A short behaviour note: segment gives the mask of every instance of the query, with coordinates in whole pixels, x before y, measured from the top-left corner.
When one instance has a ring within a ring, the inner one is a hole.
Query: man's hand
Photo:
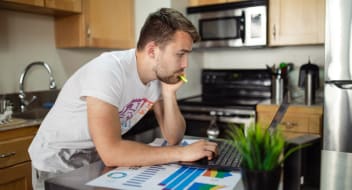
[[[195,161],[205,157],[207,157],[209,161],[218,155],[217,143],[212,142],[204,140],[200,140],[196,142],[191,144],[184,147],[183,146],[182,156],[182,160],[180,161]]]
[[[163,96],[167,96],[171,94],[171,95],[175,95],[177,90],[184,84],[184,82],[180,80],[178,83],[174,84],[169,84],[162,82],[161,83],[162,94]]]

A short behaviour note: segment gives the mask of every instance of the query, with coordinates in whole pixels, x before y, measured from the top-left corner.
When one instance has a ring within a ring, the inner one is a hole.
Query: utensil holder
[[[280,77],[275,77],[272,86],[273,84],[272,88],[273,92],[272,91],[273,99],[273,103],[276,104],[281,104],[283,100],[284,90],[284,80]]]

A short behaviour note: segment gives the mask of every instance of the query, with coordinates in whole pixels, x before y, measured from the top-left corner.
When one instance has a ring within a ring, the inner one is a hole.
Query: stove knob
[[[207,129],[207,135],[209,139],[214,139],[218,137],[220,133],[219,127],[217,125],[217,117],[214,117],[211,121],[211,122]]]
[[[209,126],[209,128],[207,130],[207,135],[209,139],[215,139],[219,136],[220,132],[218,127],[216,126]]]
[[[224,112],[220,111],[218,111],[217,114],[217,116],[223,116],[224,114]]]
[[[210,113],[210,116],[216,116],[216,111],[210,111],[209,115]]]

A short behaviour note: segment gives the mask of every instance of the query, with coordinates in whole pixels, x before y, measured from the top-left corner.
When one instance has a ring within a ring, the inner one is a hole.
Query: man
[[[43,121],[41,126],[29,149],[33,167],[33,184],[35,188],[42,188],[44,179],[66,172],[101,159],[106,166],[142,166],[182,161],[193,161],[205,157],[211,159],[216,153],[216,144],[203,140],[187,146],[172,146],[178,144],[183,137],[185,130],[185,121],[179,109],[176,99],[176,92],[183,84],[179,76],[184,75],[184,70],[188,65],[188,56],[192,49],[193,42],[197,41],[199,37],[193,25],[180,13],[172,9],[162,8],[148,17],[140,33],[140,37],[137,44],[137,49],[122,51],[116,51],[104,53],[80,68],[64,85],[53,107]],[[153,109],[163,136],[171,146],[164,147],[155,147],[132,141],[122,139],[122,135],[134,126],[146,113],[149,109]]]

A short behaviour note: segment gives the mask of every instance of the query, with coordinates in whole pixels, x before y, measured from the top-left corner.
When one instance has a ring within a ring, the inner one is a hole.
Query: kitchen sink
[[[16,118],[29,119],[36,119],[34,120],[44,119],[44,118],[49,111],[49,109],[39,108],[34,108],[36,109],[27,110],[23,112],[14,112],[12,115],[12,117]]]

